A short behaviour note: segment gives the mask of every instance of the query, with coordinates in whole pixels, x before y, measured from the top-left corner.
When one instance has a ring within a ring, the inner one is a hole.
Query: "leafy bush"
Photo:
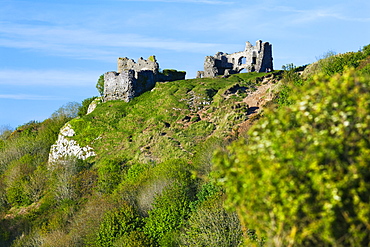
[[[300,75],[296,72],[297,68],[294,64],[291,63],[283,66],[284,71],[282,77],[282,79],[280,83],[279,90],[278,94],[275,100],[278,104],[280,106],[287,106],[293,104],[292,94],[295,87],[303,85],[303,80]]]
[[[99,246],[113,246],[114,241],[120,237],[125,235],[129,235],[131,232],[139,230],[142,225],[141,219],[139,217],[131,207],[125,204],[120,207],[120,208],[107,212],[103,220],[100,225],[99,231],[97,236],[96,245]]]
[[[304,77],[310,77],[314,75],[319,73],[323,73],[329,76],[331,76],[337,73],[342,73],[347,67],[352,68],[356,68],[360,65],[362,60],[368,56],[368,49],[366,45],[362,51],[356,52],[349,52],[342,54],[337,54],[331,50],[325,54],[316,62],[310,65],[305,69],[304,73]]]
[[[140,231],[131,231],[131,232],[122,236],[116,240],[113,244],[114,247],[150,247],[154,245],[153,243],[144,232]]]
[[[358,75],[352,70],[347,70],[343,74],[332,77],[324,76],[316,76],[311,83],[294,92],[296,103],[290,107],[269,111],[249,133],[248,141],[243,140],[233,143],[229,148],[229,153],[219,153],[215,160],[220,170],[220,177],[228,195],[228,206],[236,208],[244,227],[255,230],[258,235],[265,236],[270,245],[279,246],[297,245],[308,246],[326,245],[343,246],[366,246],[370,240],[370,202],[369,198],[370,186],[368,182],[370,175],[370,143],[368,138],[370,134],[370,79]]]
[[[113,191],[120,182],[123,176],[124,161],[118,160],[104,160],[98,163],[98,188],[101,192],[105,193],[109,193]]]
[[[196,181],[192,180],[190,171],[191,167],[185,160],[170,160],[152,168],[153,177],[148,181],[156,184],[158,180],[163,182],[162,187],[154,195],[154,201],[152,204],[152,209],[148,211],[148,216],[145,220],[144,232],[153,240],[157,242],[161,246],[170,246],[175,245],[178,238],[178,232],[190,212],[190,202],[194,200],[195,185]]]
[[[97,82],[96,87],[100,95],[100,96],[104,96],[104,74],[100,76]]]
[[[370,56],[370,44],[367,45],[363,47],[362,52],[363,52],[365,57],[366,57]]]
[[[144,164],[139,163],[131,165],[127,172],[127,174],[125,180],[132,182],[139,181],[140,176],[146,171],[150,168],[149,164]]]
[[[191,213],[181,235],[181,241],[184,246],[206,246],[229,247],[239,246],[242,241],[242,232],[240,222],[236,213],[234,212],[227,212],[223,207],[223,200],[221,197],[221,193],[214,195],[201,203],[196,210]]]
[[[2,126],[0,126],[0,140],[4,141],[5,140],[10,136],[13,131],[13,128],[9,127],[11,126],[4,125]],[[0,144],[0,150],[2,146]]]
[[[82,117],[82,116],[86,115],[90,104],[96,99],[98,98],[96,97],[90,97],[92,98],[88,98],[82,101],[81,107],[80,107],[78,112],[78,116]]]
[[[369,77],[370,73],[370,62],[362,68],[361,67],[361,71],[360,69],[361,73],[365,74],[363,75],[368,75]]]
[[[161,246],[171,246],[175,244],[176,240],[176,236],[177,232],[183,224],[185,219],[190,211],[189,207],[190,201],[189,194],[188,192],[189,188],[182,186],[177,185],[179,184],[174,184],[163,191],[162,194],[156,197],[153,206],[155,207],[149,211],[149,216],[145,219],[145,223],[144,231],[149,237],[155,241]]]
[[[80,172],[87,168],[88,164],[85,162],[74,157],[67,157],[58,161],[50,165],[50,170],[52,171],[51,188],[54,196],[57,201],[60,202],[72,200],[73,201],[78,199],[79,195],[77,190],[79,185],[76,181],[80,180],[79,179]]]
[[[33,173],[34,167],[33,162],[33,157],[27,153],[26,155],[22,156],[19,160],[12,162],[7,171],[4,175],[4,179],[6,187],[6,191],[7,201],[13,206],[17,206],[28,205],[32,202],[30,197],[27,192],[29,181],[29,176]]]
[[[209,198],[213,197],[221,192],[221,188],[213,183],[211,182],[210,182],[203,184],[200,188],[200,189],[196,195],[196,200],[192,202],[191,201],[190,207],[192,211],[196,211],[198,206],[209,199]]]

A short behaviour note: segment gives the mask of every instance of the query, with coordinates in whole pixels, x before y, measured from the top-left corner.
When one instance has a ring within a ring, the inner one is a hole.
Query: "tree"
[[[228,196],[228,206],[236,208],[244,228],[256,230],[258,235],[266,236],[269,244],[275,246],[324,246],[328,245],[339,246],[367,246],[370,240],[370,186],[368,182],[370,177],[370,144],[369,140],[370,130],[370,78],[358,75],[351,69],[345,71],[342,75],[328,76],[315,76],[312,82],[298,89],[294,92],[296,103],[289,107],[267,111],[264,118],[250,130],[248,140],[241,140],[230,145],[228,153],[218,153],[215,160]]]
[[[96,87],[101,97],[102,96],[103,98],[104,94],[104,74],[100,76],[97,82]]]
[[[52,114],[51,118],[53,119],[64,118],[71,119],[77,117],[78,115],[79,110],[81,106],[81,104],[76,102],[68,102],[68,103],[62,106]]]
[[[6,140],[11,134],[14,130],[12,127],[6,125],[2,125],[1,127],[0,125],[0,140]]]

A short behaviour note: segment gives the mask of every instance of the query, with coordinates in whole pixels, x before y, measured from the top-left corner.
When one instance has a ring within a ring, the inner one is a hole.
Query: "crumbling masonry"
[[[128,58],[118,58],[118,67],[117,72],[108,72],[104,74],[104,92],[103,101],[118,100],[123,100],[127,102],[145,92],[154,88],[156,82],[180,80],[185,79],[186,72],[173,70],[164,70],[160,72],[158,63],[154,55],[147,59],[139,58],[137,62]],[[229,54],[220,52],[213,56],[206,56],[204,64],[204,71],[198,71],[197,78],[208,77],[215,77],[221,75],[225,76],[239,73],[244,70],[247,72],[267,72],[273,70],[272,45],[267,42],[263,42],[259,39],[254,47],[250,42],[246,42],[244,51]]]
[[[117,72],[108,72],[104,74],[104,95],[103,100],[104,102],[112,100],[123,100],[127,102],[145,92],[154,88],[156,82],[165,81],[184,80],[186,72],[173,70],[163,70],[163,72],[159,72],[159,65],[154,55],[146,60],[140,57],[137,62],[126,57],[124,58],[118,58],[118,67]]]
[[[204,71],[198,71],[197,78],[208,77],[215,77],[219,75],[226,75],[240,73],[243,69],[247,72],[264,72],[273,70],[272,45],[267,42],[263,42],[259,39],[254,47],[250,42],[246,42],[246,46],[244,51],[234,53],[230,54],[219,52],[214,56],[206,56],[204,64]]]

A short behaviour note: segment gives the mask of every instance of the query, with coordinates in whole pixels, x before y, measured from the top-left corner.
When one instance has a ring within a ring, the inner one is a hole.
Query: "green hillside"
[[[207,78],[157,83],[154,89],[139,96],[128,103],[121,101],[111,101],[98,104],[94,111],[86,115],[86,104],[78,109],[73,104],[63,106],[50,118],[42,122],[29,122],[12,133],[3,130],[0,140],[0,246],[294,246],[367,246],[370,241],[370,185],[369,135],[370,97],[370,45],[360,51],[337,55],[329,54],[314,64],[297,68],[292,64],[285,66],[284,70],[267,73],[243,73],[227,77]],[[81,146],[90,146],[96,155],[83,160],[68,156],[53,163],[48,163],[50,147],[57,140],[59,131],[67,122],[76,134],[67,138],[74,140]]]
[[[257,85],[256,78],[266,74],[251,73],[235,75],[228,78],[220,78],[212,79],[208,78],[159,83],[152,91],[145,93],[128,103],[120,101],[111,101],[99,105],[95,111],[81,118],[72,120],[70,124],[77,134],[74,138],[82,145],[92,144],[97,153],[97,160],[104,159],[109,155],[120,157],[124,160],[145,163],[159,163],[171,159],[182,158],[189,159],[197,153],[197,147],[211,137],[218,139],[232,138],[233,127],[247,119],[248,106],[244,104],[235,109],[236,102],[241,102],[249,93],[254,91]],[[229,94],[225,91],[238,84],[239,90]]]

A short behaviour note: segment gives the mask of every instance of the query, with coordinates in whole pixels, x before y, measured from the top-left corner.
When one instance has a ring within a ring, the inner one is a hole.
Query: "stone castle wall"
[[[230,54],[219,52],[213,56],[206,56],[204,64],[204,71],[199,71],[196,77],[214,77],[220,75],[226,75],[240,73],[243,69],[247,72],[264,72],[273,70],[272,45],[267,42],[263,42],[259,39],[254,47],[250,42],[246,42],[246,45],[244,51],[234,53]]]
[[[141,94],[154,88],[156,82],[180,80],[185,79],[185,72],[173,70],[164,70],[164,73],[159,72],[159,65],[154,55],[147,59],[139,58],[137,62],[132,59],[126,58],[118,58],[118,72],[108,72],[104,74],[104,93],[103,100],[104,102],[112,100],[123,100],[128,102],[133,98],[138,96]]]

